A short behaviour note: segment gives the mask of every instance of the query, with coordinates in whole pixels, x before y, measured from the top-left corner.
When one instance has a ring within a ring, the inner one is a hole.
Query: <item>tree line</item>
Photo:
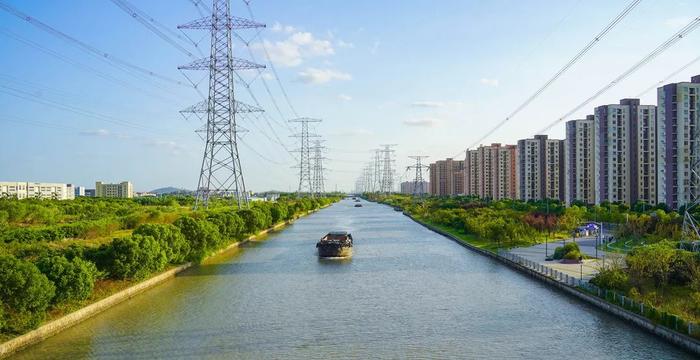
[[[152,206],[179,207],[182,200],[170,199],[144,204],[139,201],[106,201],[95,199],[95,205],[86,200],[68,201],[59,204],[50,200],[0,200],[0,208],[7,213],[0,246],[0,334],[10,335],[23,333],[38,326],[45,318],[48,311],[82,304],[90,298],[98,281],[120,280],[137,281],[164,270],[167,266],[200,261],[213,252],[278,223],[290,220],[302,213],[316,209],[337,200],[337,198],[300,198],[286,197],[274,202],[256,202],[248,209],[239,209],[221,204],[206,210],[181,214],[171,222],[151,222],[147,219],[134,225],[131,234],[96,246],[74,243],[66,247],[56,246],[57,239],[80,237],[80,233],[63,229],[81,228],[86,221],[107,222],[137,214],[146,214]],[[94,218],[94,214],[80,213],[98,207],[107,219]],[[29,238],[22,229],[33,228],[27,223],[42,223]],[[42,210],[49,215],[31,216],[26,211]],[[171,203],[164,206],[163,201]]]

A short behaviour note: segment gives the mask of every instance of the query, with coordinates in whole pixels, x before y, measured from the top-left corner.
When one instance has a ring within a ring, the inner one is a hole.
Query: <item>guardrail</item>
[[[700,324],[687,321],[676,315],[662,311],[651,305],[636,301],[628,296],[615,291],[601,288],[591,283],[567,274],[563,272],[549,267],[540,263],[506,251],[502,250],[498,252],[498,256],[543,275],[568,286],[577,288],[615,305],[616,305],[650,320],[657,324],[661,325],[678,332],[696,338],[700,338]]]

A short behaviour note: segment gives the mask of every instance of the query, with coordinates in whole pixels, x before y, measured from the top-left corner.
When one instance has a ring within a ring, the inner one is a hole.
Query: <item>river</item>
[[[691,355],[651,335],[487,258],[469,251],[450,240],[428,230],[387,206],[364,202],[363,208],[353,208],[353,201],[345,200],[300,220],[284,230],[193,267],[172,280],[17,354],[16,359],[49,358],[53,359],[110,358],[148,359],[155,358],[302,358],[307,359],[366,358],[558,359],[574,357],[584,359],[692,359]],[[348,261],[321,261],[315,255],[315,242],[328,231],[336,229],[350,230],[355,238],[354,257]]]

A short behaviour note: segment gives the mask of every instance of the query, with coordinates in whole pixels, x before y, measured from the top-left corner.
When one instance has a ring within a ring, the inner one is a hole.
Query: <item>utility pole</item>
[[[415,174],[413,184],[413,196],[423,196],[426,192],[424,188],[423,171],[429,169],[429,166],[422,164],[422,160],[428,158],[428,156],[423,156],[420,155],[416,156],[409,156],[409,158],[416,160],[415,164],[407,167],[407,171],[413,169],[415,170]]]
[[[381,151],[383,155],[382,164],[382,172],[381,187],[380,192],[384,193],[389,194],[393,191],[394,182],[393,157],[395,151],[393,148],[397,144],[387,144],[385,145],[381,145],[385,148]]]
[[[232,34],[234,30],[260,28],[266,25],[235,17],[231,17],[229,0],[213,0],[212,15],[178,26],[179,29],[205,29],[210,31],[211,41],[210,56],[179,67],[180,70],[209,70],[209,83],[208,96],[204,109],[207,115],[205,135],[206,143],[196,193],[195,209],[199,206],[208,207],[210,196],[232,196],[240,208],[248,205],[248,196],[245,185],[237,144],[238,134],[241,130],[237,123],[237,109],[235,105],[234,81],[235,71],[265,68],[264,66],[233,57],[232,44]]]
[[[325,192],[324,179],[325,181],[324,174],[323,160],[325,159],[323,156],[323,152],[325,148],[322,144],[323,140],[315,140],[313,145],[310,149],[314,152],[313,163],[312,186],[313,194],[317,196],[321,196]]]
[[[300,146],[296,151],[300,153],[299,160],[299,184],[297,192],[299,196],[306,193],[310,196],[314,193],[314,189],[312,181],[311,154],[310,137],[320,137],[317,134],[309,133],[309,123],[319,123],[323,120],[308,118],[298,118],[288,121],[292,123],[299,123],[301,128],[300,132],[291,136],[300,139]]]

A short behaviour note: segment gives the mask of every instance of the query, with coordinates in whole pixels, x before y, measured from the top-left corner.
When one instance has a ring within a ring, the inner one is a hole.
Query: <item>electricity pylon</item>
[[[417,160],[415,164],[407,167],[407,170],[415,169],[415,174],[413,184],[413,196],[423,196],[425,193],[423,175],[423,171],[429,169],[429,166],[422,164],[422,160],[428,158],[428,156],[409,156],[409,158]]]
[[[693,161],[690,168],[689,195],[690,201],[685,204],[684,218],[682,228],[682,241],[687,243],[688,246],[691,246],[693,251],[697,251],[700,250],[700,246],[697,241],[700,241],[700,224],[694,214],[700,204],[700,159]]]
[[[374,166],[374,173],[372,187],[371,192],[381,192],[382,166],[381,168],[382,162],[381,156],[382,154],[381,149],[375,149]]]
[[[325,148],[322,144],[323,140],[315,140],[313,146],[310,147],[314,154],[313,159],[313,170],[311,182],[313,194],[319,196],[325,193],[324,179],[324,172],[323,161],[326,158],[322,155]]]
[[[180,70],[209,70],[209,88],[206,103],[200,106],[206,115],[206,123],[205,136],[206,142],[196,194],[195,209],[199,206],[207,207],[211,196],[232,196],[240,207],[248,205],[248,197],[243,176],[237,142],[240,129],[237,123],[237,109],[234,90],[235,71],[265,68],[264,66],[233,57],[232,44],[232,34],[234,30],[258,28],[266,26],[243,18],[231,17],[229,0],[213,0],[212,15],[177,27],[181,29],[205,29],[211,32],[211,45],[210,56],[179,67]]]
[[[299,158],[299,177],[298,196],[306,193],[311,196],[314,192],[314,189],[312,181],[311,154],[310,137],[320,137],[317,134],[309,133],[309,123],[320,123],[323,120],[308,118],[298,118],[288,121],[292,123],[299,123],[301,127],[300,132],[291,136],[300,139],[300,146],[296,151],[300,153]]]
[[[381,187],[380,192],[384,193],[389,194],[393,191],[394,183],[394,174],[393,165],[394,161],[393,156],[395,151],[393,148],[397,144],[388,144],[384,145],[381,145],[385,148],[381,151],[383,155],[382,164],[382,172]]]

